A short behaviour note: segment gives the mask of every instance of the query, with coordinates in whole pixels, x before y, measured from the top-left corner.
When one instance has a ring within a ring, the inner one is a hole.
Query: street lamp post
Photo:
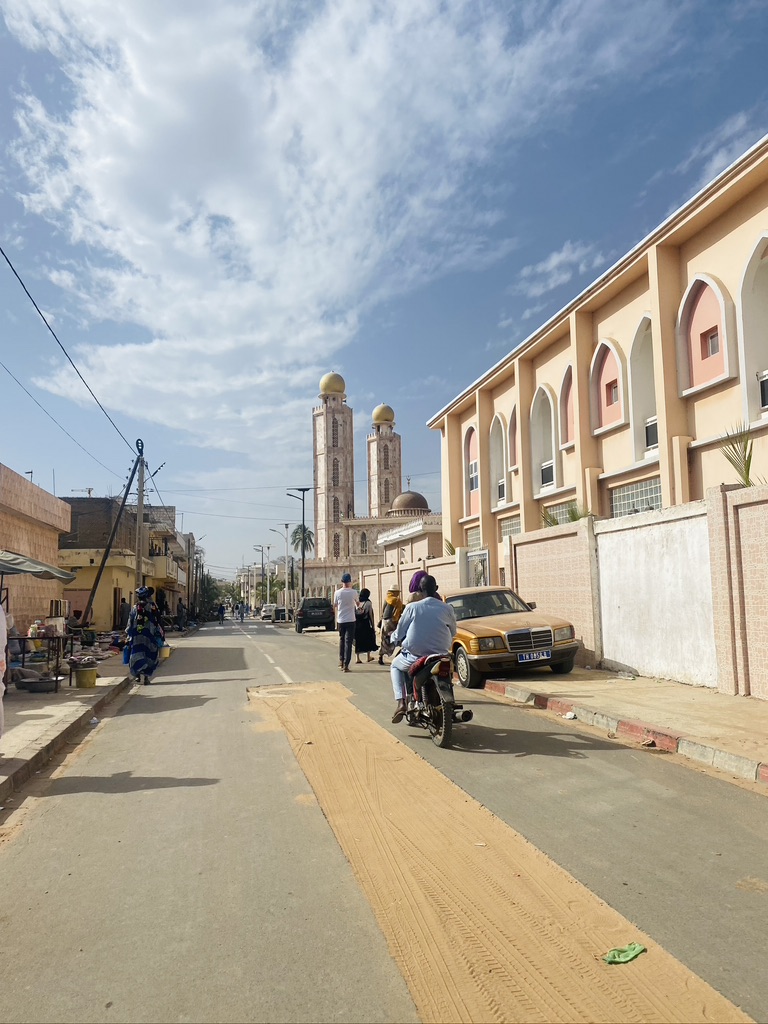
[[[288,602],[288,539],[289,523],[284,524],[285,534],[285,587],[286,619],[288,614],[287,604]],[[274,532],[280,535],[280,531],[270,527],[270,532]]]
[[[254,545],[253,548],[256,551],[260,551],[261,555],[261,589],[262,599],[263,601],[264,589],[264,549],[262,545]]]
[[[301,597],[305,597],[305,552],[306,542],[305,509],[305,494],[314,488],[308,487],[296,487],[285,492],[290,496],[295,498],[301,501],[302,509],[302,524],[301,547]],[[300,493],[291,493],[295,491]]]

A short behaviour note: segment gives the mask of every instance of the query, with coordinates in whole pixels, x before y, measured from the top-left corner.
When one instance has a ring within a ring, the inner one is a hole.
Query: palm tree
[[[292,546],[295,551],[300,552],[302,548],[302,533],[303,535],[303,544],[305,552],[311,552],[314,548],[314,534],[309,528],[300,524],[295,527],[290,536]]]

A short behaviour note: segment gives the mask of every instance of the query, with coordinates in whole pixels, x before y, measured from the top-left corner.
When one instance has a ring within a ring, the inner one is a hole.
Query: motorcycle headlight
[[[554,642],[559,642],[573,639],[575,635],[575,631],[573,625],[559,628],[554,630]]]
[[[479,647],[480,651],[489,651],[502,648],[505,646],[501,637],[484,637],[479,639]]]

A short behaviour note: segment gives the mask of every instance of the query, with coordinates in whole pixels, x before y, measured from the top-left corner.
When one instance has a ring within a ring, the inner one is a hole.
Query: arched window
[[[574,441],[575,436],[574,425],[573,375],[569,365],[564,376],[560,394],[559,424],[560,428],[560,447],[570,446]]]
[[[340,557],[340,536],[337,532],[333,536],[333,555],[336,560]]]
[[[558,478],[557,463],[555,456],[555,400],[551,389],[545,386],[540,386],[535,394],[531,408],[530,421],[531,451],[531,469],[534,494],[538,493],[546,488],[556,486]]]
[[[339,426],[338,421],[335,417],[332,419],[331,432],[331,446],[336,449],[339,445]]]
[[[332,500],[332,521],[336,523],[340,522],[340,505],[338,497],[334,496]]]
[[[390,483],[389,479],[385,479],[383,485],[383,502],[388,503],[391,499]]]
[[[623,360],[617,348],[610,341],[600,341],[594,353],[590,370],[591,408],[591,420],[592,428],[595,432],[626,423],[624,391],[624,369]]]
[[[382,468],[389,471],[390,465],[390,457],[389,446],[385,444],[382,449]]]
[[[742,350],[743,382],[746,392],[747,421],[751,422],[768,414],[768,326],[768,245],[768,235],[762,235],[746,268],[741,288],[741,299],[743,322]]]
[[[360,553],[366,555],[368,554],[368,541],[367,536],[365,532],[363,532],[360,537]]]
[[[510,469],[517,467],[518,463],[517,444],[517,415],[516,408],[514,406],[510,417],[509,430],[508,434],[509,438],[508,448]]]
[[[479,513],[479,450],[477,434],[475,428],[470,428],[467,432],[464,445],[465,465],[465,507],[467,516]]]
[[[632,428],[635,460],[638,461],[658,451],[658,435],[655,394],[654,363],[650,316],[645,316],[637,329],[630,354],[629,367],[629,378],[631,401]]]
[[[680,306],[677,331],[677,348],[679,391],[681,395],[721,382],[731,376],[730,365],[736,366],[736,356],[731,357],[730,349],[735,335],[735,316],[732,303],[724,286],[714,278],[698,274],[688,287]]]
[[[339,484],[339,460],[334,457],[332,465],[332,485],[337,487]]]
[[[490,468],[489,478],[490,496],[490,506],[494,507],[505,502],[507,498],[506,463],[504,447],[504,438],[505,432],[500,417],[495,415],[491,428],[489,442]]]

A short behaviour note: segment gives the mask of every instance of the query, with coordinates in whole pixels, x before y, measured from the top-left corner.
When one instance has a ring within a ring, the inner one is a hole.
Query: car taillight
[[[297,618],[299,618],[303,617],[304,613],[304,611],[303,610],[299,610],[298,612],[297,610]]]

